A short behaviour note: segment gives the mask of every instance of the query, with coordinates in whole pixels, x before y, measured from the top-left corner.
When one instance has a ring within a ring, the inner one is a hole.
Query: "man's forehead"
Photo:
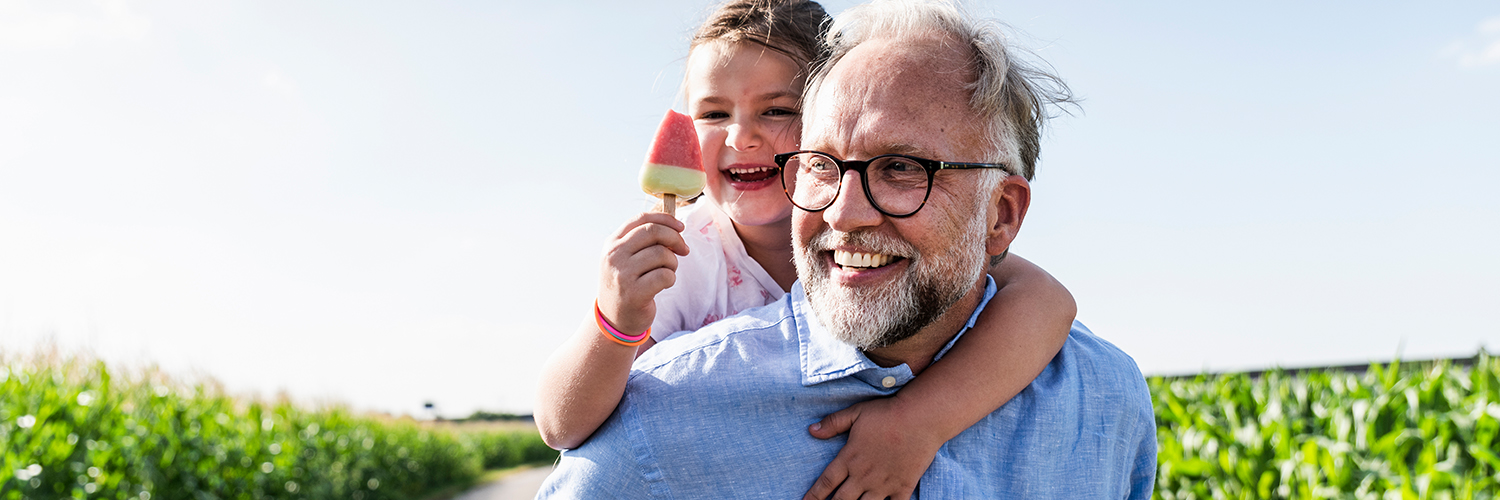
[[[904,154],[935,156],[954,153],[953,148],[969,145],[975,122],[969,103],[973,71],[968,65],[967,53],[949,40],[936,37],[870,40],[854,48],[833,67],[817,92],[808,115],[804,146],[848,157],[884,154]]]

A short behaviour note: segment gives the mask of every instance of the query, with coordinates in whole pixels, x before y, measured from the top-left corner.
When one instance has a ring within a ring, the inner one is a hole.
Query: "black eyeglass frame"
[[[1005,163],[985,163],[947,162],[900,154],[879,155],[866,160],[842,160],[830,154],[814,150],[800,150],[791,152],[776,154],[773,159],[782,171],[781,179],[784,193],[793,206],[808,212],[819,212],[825,210],[833,204],[842,193],[842,178],[847,171],[852,170],[859,173],[863,190],[872,207],[884,215],[894,218],[904,218],[912,216],[923,208],[930,195],[937,171],[949,169],[959,170],[974,169],[1000,169],[1010,175],[1015,175]],[[923,167],[927,174],[926,192],[921,203],[912,211],[903,215],[894,214],[884,209],[874,199],[868,183],[867,167],[879,159],[891,157],[907,159]],[[832,160],[839,171],[839,183],[836,194],[822,207],[814,209],[803,207],[795,202],[786,184],[785,168],[787,163],[794,155],[809,153],[820,155]]]

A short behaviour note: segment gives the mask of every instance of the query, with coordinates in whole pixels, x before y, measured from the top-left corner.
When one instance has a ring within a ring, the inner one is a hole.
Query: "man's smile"
[[[903,258],[898,256],[875,253],[853,252],[842,250],[835,250],[833,253],[833,260],[839,266],[845,268],[876,268],[883,267]]]
[[[912,262],[910,258],[897,254],[888,248],[885,253],[868,248],[854,248],[844,247],[818,252],[825,263],[830,283],[843,287],[866,287],[901,279]]]
[[[834,231],[824,231],[806,243],[809,256],[822,263],[820,271],[808,270],[812,272],[826,272],[826,278],[840,286],[861,286],[872,285],[889,280],[897,280],[906,273],[917,254],[916,249],[909,243],[892,235],[870,231],[861,231],[854,233],[845,233]]]

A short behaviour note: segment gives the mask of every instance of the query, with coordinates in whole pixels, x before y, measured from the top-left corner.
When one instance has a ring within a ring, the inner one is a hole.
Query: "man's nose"
[[[877,226],[883,222],[883,215],[871,203],[862,186],[862,174],[852,170],[844,172],[839,193],[833,203],[822,212],[826,223],[833,229],[843,232],[852,232],[857,228]]]
[[[737,121],[726,126],[727,135],[726,140],[726,145],[738,151],[745,151],[759,146],[761,143],[759,128],[753,124]]]

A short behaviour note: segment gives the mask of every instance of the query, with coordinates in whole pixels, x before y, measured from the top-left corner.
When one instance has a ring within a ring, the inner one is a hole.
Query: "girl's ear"
[[[1029,182],[1021,175],[1009,175],[996,188],[987,209],[987,235],[986,246],[987,254],[991,256],[1000,255],[1006,251],[1017,235],[1024,220],[1030,201],[1030,193]]]

